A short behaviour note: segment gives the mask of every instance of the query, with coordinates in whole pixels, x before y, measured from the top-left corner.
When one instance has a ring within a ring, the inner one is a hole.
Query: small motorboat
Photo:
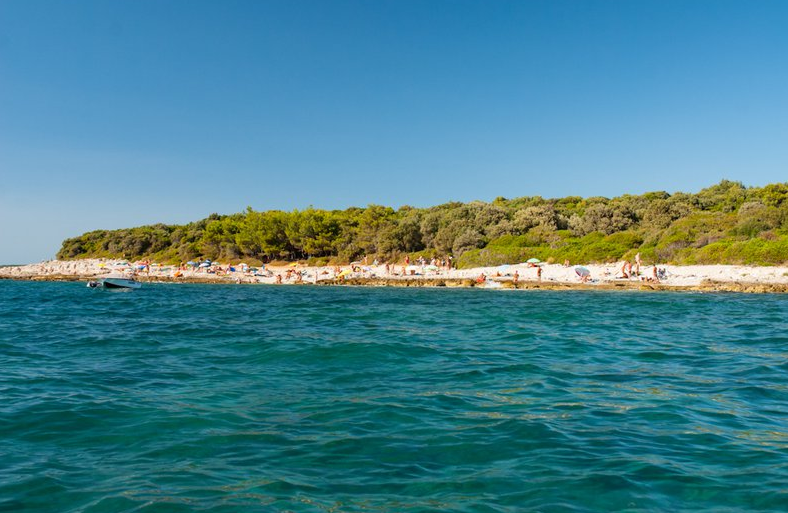
[[[102,283],[105,288],[130,289],[137,289],[141,287],[141,283],[137,281],[132,278],[114,278],[111,277],[102,279]]]
[[[88,288],[97,288],[120,289],[137,289],[141,287],[141,283],[130,277],[120,276],[109,276],[95,281],[90,281],[86,284]]]

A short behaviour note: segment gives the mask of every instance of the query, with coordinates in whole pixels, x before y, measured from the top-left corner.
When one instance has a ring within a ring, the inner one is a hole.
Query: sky
[[[1,0],[0,5],[0,265],[53,259],[63,239],[96,229],[115,229],[159,222],[183,223],[246,209],[339,209],[370,204],[428,206],[454,201],[491,200],[499,196],[613,196],[660,190],[694,192],[728,178],[755,187],[788,179],[788,2],[705,0],[493,0],[230,0],[226,1],[170,0]]]

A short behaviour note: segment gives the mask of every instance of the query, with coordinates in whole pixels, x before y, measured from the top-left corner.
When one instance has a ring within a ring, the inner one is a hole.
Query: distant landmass
[[[448,203],[428,208],[402,207],[398,209],[377,205],[336,210],[254,211],[251,207],[242,213],[212,216],[184,225],[157,224],[126,229],[93,231],[64,241],[57,259],[103,258],[148,259],[161,262],[178,262],[201,259],[254,263],[305,260],[310,264],[345,263],[361,259],[397,262],[406,257],[451,257],[459,268],[522,262],[526,258],[538,258],[547,262],[599,263],[631,259],[639,252],[643,261],[677,264],[741,264],[774,265],[788,262],[788,183],[776,183],[761,187],[745,187],[742,183],[724,180],[695,194],[658,192],[609,198],[600,197],[547,199],[537,196],[509,199],[500,197],[491,202]]]

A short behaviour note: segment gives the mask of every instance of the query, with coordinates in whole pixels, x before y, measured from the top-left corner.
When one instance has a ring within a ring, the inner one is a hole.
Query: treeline
[[[162,262],[177,262],[206,258],[228,262],[246,261],[250,264],[278,260],[306,260],[312,263],[345,263],[367,256],[384,261],[398,262],[407,254],[412,257],[452,256],[459,267],[515,263],[533,257],[546,261],[581,263],[617,261],[640,253],[645,262],[685,264],[717,263],[770,265],[788,262],[788,182],[748,188],[737,182],[725,181],[694,194],[658,192],[609,198],[605,197],[545,199],[539,196],[510,199],[500,197],[491,202],[450,203],[428,208],[401,207],[397,210],[379,205],[342,210],[258,211],[248,208],[245,212],[231,215],[214,214],[205,219],[184,225],[155,225],[108,231],[94,231],[64,241],[57,258],[66,259],[104,257],[134,259],[148,258]]]

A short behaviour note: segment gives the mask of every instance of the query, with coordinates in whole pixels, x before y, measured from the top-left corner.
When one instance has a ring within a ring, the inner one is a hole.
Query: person
[[[541,266],[537,266],[537,278],[539,282],[541,282],[542,272],[542,268]]]
[[[564,263],[564,267],[570,267],[570,263],[569,259],[565,259]]]
[[[483,273],[482,273],[477,277],[476,282],[479,283],[484,283],[486,280],[486,275]]]
[[[630,262],[626,260],[622,266],[621,270],[623,277],[627,279],[630,278],[631,266]]]
[[[410,260],[409,255],[406,255],[405,260],[405,264],[407,267],[410,263]]]
[[[281,274],[277,274],[276,277],[276,284],[282,284],[282,276]]]
[[[515,272],[513,276],[513,283],[515,287],[516,289],[519,281],[519,273],[516,269]]]
[[[652,275],[652,279],[653,281],[658,283],[660,281],[658,275],[658,271],[656,263],[653,268]]]

